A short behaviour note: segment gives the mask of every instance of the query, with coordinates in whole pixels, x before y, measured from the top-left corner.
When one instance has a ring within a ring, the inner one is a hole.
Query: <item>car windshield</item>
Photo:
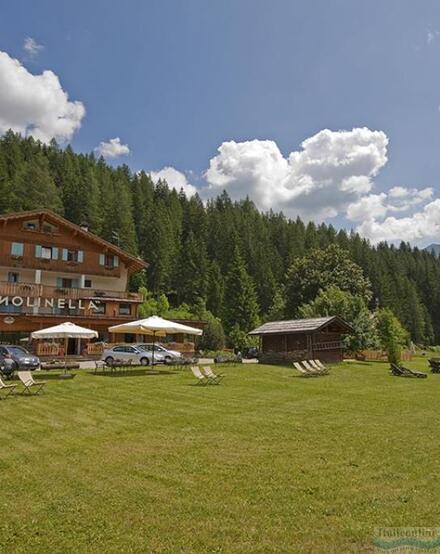
[[[24,348],[16,346],[12,346],[14,347],[8,347],[8,350],[11,355],[18,356],[26,356],[30,354],[24,349]]]
[[[151,344],[140,344],[142,345],[137,345],[137,347],[145,351],[152,351],[153,347],[153,345]],[[162,346],[155,344],[154,347],[155,352],[162,351],[167,351]]]

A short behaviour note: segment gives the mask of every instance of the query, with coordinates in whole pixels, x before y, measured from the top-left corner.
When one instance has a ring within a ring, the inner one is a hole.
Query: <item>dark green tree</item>
[[[324,250],[314,250],[310,254],[295,260],[288,271],[286,287],[286,313],[288,317],[296,317],[300,306],[313,300],[317,295],[320,289],[325,289],[331,286],[335,286],[356,296],[360,296],[367,304],[371,299],[372,295],[370,283],[363,273],[362,268],[352,261],[348,253],[335,245],[331,245]]]
[[[257,326],[259,321],[259,309],[254,284],[247,271],[240,253],[238,246],[236,245],[228,274],[226,280],[224,304],[224,315],[223,320],[226,331],[230,332],[236,324],[242,332],[247,332]]]

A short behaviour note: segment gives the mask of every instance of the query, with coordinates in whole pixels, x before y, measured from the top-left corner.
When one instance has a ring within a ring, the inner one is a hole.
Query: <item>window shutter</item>
[[[100,254],[99,257],[99,265],[100,265],[104,266],[105,264],[105,256],[104,254]]]
[[[52,250],[52,259],[53,259],[57,260],[58,258],[58,249],[57,247],[53,247]]]
[[[63,261],[67,261],[68,257],[68,250],[66,249],[62,249],[62,259]]]
[[[23,243],[12,242],[11,245],[11,255],[16,256],[23,256],[24,247]]]
[[[78,252],[77,258],[79,263],[82,263],[84,260],[84,252],[80,250]]]
[[[73,279],[72,282],[72,288],[79,288],[80,286],[79,279]]]
[[[62,278],[58,277],[57,277],[56,281],[57,285],[57,288],[62,288],[63,282]]]
[[[119,265],[119,257],[115,255],[114,258],[114,267],[118,267]]]
[[[36,245],[35,248],[35,255],[37,258],[41,258],[42,256],[42,246],[40,245]]]

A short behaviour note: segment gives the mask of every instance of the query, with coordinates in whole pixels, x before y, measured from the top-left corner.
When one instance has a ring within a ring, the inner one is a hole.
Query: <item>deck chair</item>
[[[440,359],[436,358],[433,358],[428,360],[432,373],[440,373]]]
[[[329,373],[328,369],[323,366],[321,368],[316,362],[316,360],[308,360],[308,363],[316,370],[320,373],[324,375],[328,374]]]
[[[328,371],[328,368],[318,359],[314,359],[316,360],[313,360],[316,365],[322,370]]]
[[[218,374],[218,375],[213,372],[210,366],[204,366],[202,370],[204,374],[207,378],[212,380],[213,384],[219,384],[222,379],[223,379],[224,375]]]
[[[401,366],[399,366],[402,370],[406,372],[415,377],[420,378],[427,378],[428,376],[426,373],[415,370],[412,370],[408,368]]]
[[[211,380],[209,378],[202,374],[198,366],[191,366],[191,370],[193,374],[197,379],[198,380],[197,384],[200,385],[207,385],[209,384]]]
[[[311,372],[304,367],[298,362],[293,362],[293,366],[300,372],[302,376],[307,377],[314,377],[318,376],[318,373],[314,372]]]
[[[391,368],[391,372],[393,376],[407,377],[412,378],[410,377],[419,378],[427,378],[427,374],[422,372],[411,370],[402,366],[398,366],[397,364],[392,363],[390,364]]]
[[[301,363],[305,369],[309,371],[310,373],[318,375],[324,375],[324,373],[319,369],[317,369],[310,364],[310,361],[304,360]]]
[[[35,381],[30,371],[18,371],[17,374],[21,382],[24,387],[22,394],[38,394],[42,390],[46,383],[45,381]],[[35,389],[33,393],[31,389]]]
[[[17,385],[13,384],[5,384],[1,378],[0,379],[0,398],[6,398],[11,394],[13,393]]]

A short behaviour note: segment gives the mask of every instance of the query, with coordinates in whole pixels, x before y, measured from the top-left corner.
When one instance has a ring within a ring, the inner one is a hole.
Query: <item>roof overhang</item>
[[[7,221],[27,219],[31,217],[37,217],[43,220],[58,224],[71,229],[75,234],[98,244],[106,250],[115,254],[123,261],[130,273],[134,273],[139,271],[148,267],[148,263],[134,255],[130,254],[124,250],[76,224],[73,223],[56,213],[47,209],[34,210],[5,214],[0,215],[0,223],[6,223]]]
[[[338,316],[332,316],[322,323],[311,328],[290,328],[270,330],[270,328],[264,329],[265,324],[262,326],[248,333],[249,335],[258,336],[276,335],[297,334],[311,334],[320,331],[333,323],[337,323],[341,328],[341,333],[346,334],[353,333],[354,329],[344,320]],[[279,323],[277,322],[271,322],[274,323]]]

